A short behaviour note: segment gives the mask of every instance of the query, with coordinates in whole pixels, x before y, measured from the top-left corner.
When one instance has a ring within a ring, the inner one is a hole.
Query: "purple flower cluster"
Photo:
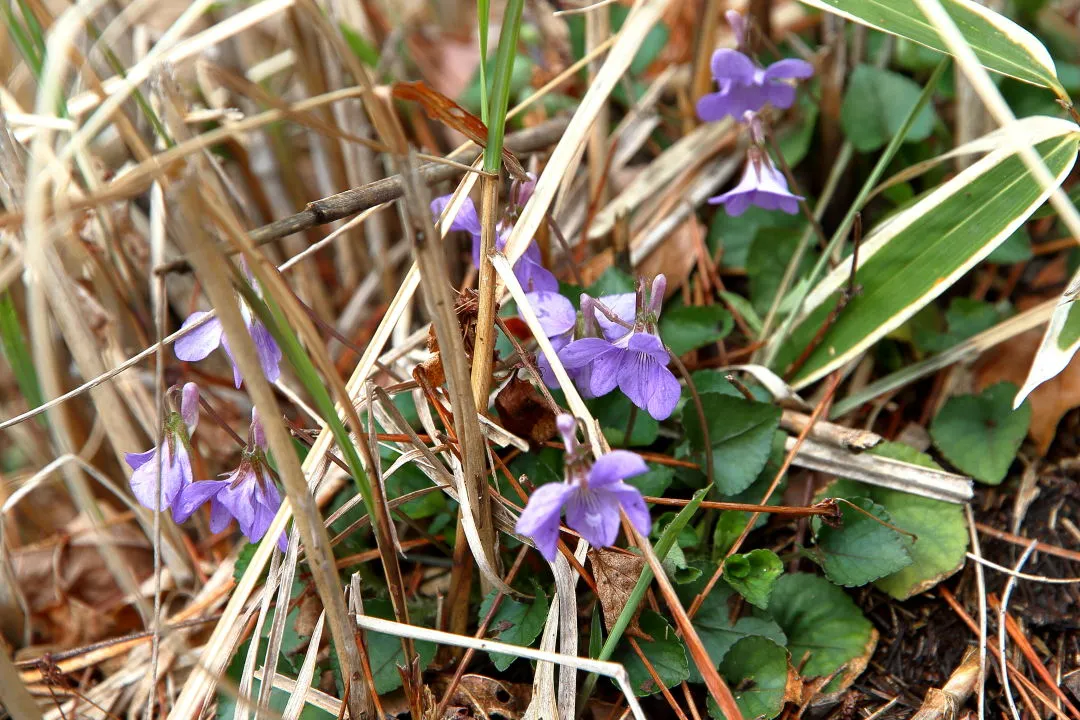
[[[649,287],[642,279],[636,292],[594,298],[583,294],[581,298],[582,317],[581,331],[577,339],[572,339],[578,325],[576,315],[568,300],[554,293],[534,293],[529,295],[530,301],[561,362],[584,397],[601,397],[618,388],[637,406],[659,421],[669,417],[680,397],[681,387],[668,367],[669,355],[657,332],[657,324],[666,287],[666,277],[658,274]],[[554,387],[556,383],[546,358],[540,356],[538,366],[547,384]]]
[[[795,100],[795,88],[789,81],[808,78],[814,74],[813,66],[803,60],[783,59],[764,68],[739,49],[722,48],[715,51],[711,60],[711,70],[718,87],[717,92],[706,94],[697,101],[697,114],[704,121],[718,121],[730,116],[737,121],[749,124],[754,141],[743,176],[735,188],[708,201],[713,204],[723,204],[729,215],[739,216],[753,205],[769,210],[778,210],[791,214],[798,213],[798,201],[804,199],[790,192],[787,181],[760,147],[764,133],[759,113],[768,105],[780,109],[790,108]],[[728,11],[727,17],[740,48],[745,47],[746,22],[738,13]]]
[[[556,424],[564,440],[566,456],[565,481],[543,485],[532,494],[516,525],[516,531],[521,535],[529,537],[549,562],[555,560],[560,530],[560,517],[565,508],[567,525],[594,547],[612,546],[617,536],[620,523],[620,509],[624,511],[634,528],[643,535],[647,535],[652,524],[649,513],[640,491],[623,480],[647,472],[647,466],[640,456],[624,450],[616,450],[602,456],[593,464],[589,463],[586,450],[578,442],[576,436],[576,420],[566,413],[557,418]]]
[[[198,361],[203,359],[220,346],[224,349],[233,368],[235,385],[238,389],[242,383],[242,374],[234,359],[223,330],[220,320],[215,317],[179,338],[174,344],[174,352],[179,359],[185,361]],[[251,310],[244,301],[240,299],[240,307],[244,321],[255,345],[263,372],[271,383],[276,382],[280,375],[280,364],[282,353],[269,331],[262,322],[253,316]],[[200,311],[191,314],[184,322],[181,329],[190,328],[208,314]],[[258,285],[244,263],[243,270],[250,283],[257,289]]]
[[[222,532],[235,517],[242,532],[252,542],[257,542],[265,535],[281,504],[281,496],[271,475],[265,452],[267,446],[264,431],[253,408],[248,447],[244,450],[239,467],[223,480],[206,480],[190,483],[179,495],[173,509],[174,520],[184,522],[203,504],[210,502],[210,528],[213,533]],[[283,532],[277,541],[281,550],[286,550],[286,536]]]
[[[211,502],[210,528],[214,532],[222,531],[233,517],[237,520],[243,533],[254,543],[264,536],[281,503],[280,494],[270,474],[265,454],[266,442],[262,426],[253,409],[248,448],[244,451],[240,466],[223,480],[194,480],[191,465],[191,435],[197,427],[199,390],[195,383],[188,383],[182,388],[180,410],[171,410],[164,423],[161,446],[142,453],[129,453],[124,457],[133,470],[130,482],[133,494],[144,507],[161,511],[171,509],[174,522],[185,522],[204,502]],[[158,466],[160,465],[160,495],[155,499],[154,489],[158,482]],[[285,534],[281,535],[279,546],[285,550]],[[171,404],[175,395],[174,387],[168,395]]]

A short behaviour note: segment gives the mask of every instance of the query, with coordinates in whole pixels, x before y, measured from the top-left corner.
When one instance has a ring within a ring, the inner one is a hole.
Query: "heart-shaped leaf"
[[[1029,427],[1031,415],[1030,405],[1025,402],[1015,412],[1011,405],[1018,388],[1010,383],[999,383],[986,389],[978,395],[961,395],[949,399],[931,423],[930,434],[936,447],[956,467],[980,481],[992,485],[1000,484],[1004,480]]]
[[[958,570],[963,566],[969,543],[969,537],[962,506],[898,491],[842,479],[831,484],[821,493],[821,497],[866,497],[885,508],[891,517],[894,525],[917,536],[910,549],[913,562],[905,568],[877,580],[874,585],[898,600],[903,600],[929,589]],[[942,469],[928,456],[900,443],[882,443],[868,452],[875,454],[936,469]]]
[[[752,484],[768,460],[774,431],[778,428],[782,409],[766,403],[754,402],[720,393],[702,393],[701,400],[708,427],[717,488],[722,494],[731,495],[741,492]],[[706,451],[697,412],[689,408],[683,412],[683,421],[692,451],[698,453]]]
[[[873,627],[845,591],[822,577],[807,573],[792,573],[781,576],[770,599],[769,613],[783,630],[788,639],[787,648],[793,658],[809,657],[801,670],[804,677],[818,677],[828,675],[855,658],[872,651]]]
[[[658,613],[647,610],[640,613],[639,624],[642,631],[651,637],[652,641],[642,639],[636,640],[644,655],[649,661],[666,688],[670,688],[688,679],[689,675],[688,663],[684,646],[673,628]],[[631,685],[638,696],[652,695],[660,690],[638,655],[630,645],[628,638],[624,638],[613,655],[612,660],[623,664],[627,671]]]
[[[811,557],[821,565],[830,582],[849,587],[861,586],[902,569],[912,563],[910,548],[912,540],[878,521],[891,522],[891,518],[883,507],[866,498],[852,498],[851,505],[840,503],[842,518],[839,527],[821,522],[816,518],[814,523],[816,546],[811,552]]]
[[[774,718],[781,712],[788,696],[789,680],[798,681],[790,667],[788,652],[780,645],[768,638],[758,636],[745,638],[736,643],[727,654],[720,667],[721,673],[732,687],[737,705],[745,718]],[[710,716],[719,720],[725,717],[711,697],[708,706]]]

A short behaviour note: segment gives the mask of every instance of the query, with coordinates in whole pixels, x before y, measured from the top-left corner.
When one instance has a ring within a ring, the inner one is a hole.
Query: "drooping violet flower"
[[[139,503],[149,509],[164,510],[172,506],[180,492],[192,483],[193,477],[190,459],[191,450],[190,437],[198,425],[198,398],[199,390],[196,384],[189,382],[183,386],[179,413],[175,408],[175,387],[171,389],[166,399],[173,406],[163,424],[161,445],[142,453],[125,453],[125,460],[133,471],[130,481],[132,491]],[[155,500],[155,488],[158,482],[159,463],[160,467],[160,495]]]
[[[243,379],[241,372],[233,356],[219,319],[215,317],[175,341],[174,352],[179,359],[185,361],[196,361],[204,359],[219,346],[223,347],[233,368],[235,387],[240,388]],[[239,299],[242,316],[254,343],[263,372],[269,382],[274,383],[280,376],[280,364],[283,354],[269,331],[261,321],[253,316],[251,310],[243,299]],[[206,316],[206,312],[198,311],[191,314],[184,322],[181,329],[190,327]],[[244,263],[244,273],[258,293],[258,285]]]
[[[730,115],[737,121],[743,122],[746,112],[759,112],[767,103],[781,110],[790,107],[795,99],[795,88],[786,80],[807,78],[813,75],[813,66],[804,61],[796,59],[783,59],[765,68],[760,67],[749,57],[740,51],[746,44],[746,24],[741,15],[728,11],[727,16],[740,50],[726,48],[715,50],[711,60],[711,72],[718,86],[717,92],[704,95],[697,103],[697,115],[704,121],[718,121]]]
[[[748,152],[747,164],[742,177],[736,187],[727,192],[709,199],[709,204],[723,204],[727,213],[732,216],[739,216],[753,204],[767,210],[780,210],[789,214],[797,214],[799,208],[798,201],[804,198],[790,192],[785,177],[773,164],[768,155],[753,145]]]
[[[577,313],[570,301],[556,292],[541,291],[529,293],[526,295],[543,331],[557,353],[571,342],[577,322]],[[537,367],[543,380],[548,387],[557,388],[558,383],[547,357],[543,352],[537,354]]]
[[[535,241],[531,241],[525,252],[514,265],[514,273],[525,292],[557,292],[559,288],[558,281],[552,273],[544,268],[540,251]],[[475,267],[480,267],[481,235],[481,223],[474,204],[471,198],[466,198],[450,226],[450,231],[464,231],[472,237],[472,261]],[[519,183],[515,181],[511,188],[510,219],[515,219],[519,210],[531,195],[535,182],[527,183]],[[496,250],[501,252],[505,247],[513,226],[511,221],[500,221],[496,227]],[[438,219],[449,204],[451,195],[445,195],[433,199],[430,206],[433,216]]]
[[[236,519],[243,534],[252,542],[257,542],[265,535],[281,504],[281,496],[271,475],[265,453],[266,443],[264,431],[256,413],[253,408],[248,445],[242,455],[240,466],[223,480],[206,480],[191,483],[182,490],[173,507],[174,520],[184,522],[202,505],[209,501],[211,507],[210,528],[215,534],[224,530],[232,518]],[[283,532],[277,542],[282,551],[286,550],[286,536]]]
[[[640,456],[624,450],[616,450],[602,456],[591,465],[586,450],[576,441],[576,419],[565,413],[556,419],[557,426],[563,437],[566,451],[565,481],[545,484],[533,493],[516,524],[517,533],[531,538],[544,557],[550,562],[555,559],[560,529],[560,516],[565,507],[567,525],[593,546],[604,547],[614,544],[620,525],[620,508],[624,511],[635,529],[646,536],[652,523],[641,492],[623,480],[648,472],[648,468]]]
[[[617,313],[602,303],[583,296],[582,302],[586,328],[592,313],[599,320],[602,314],[607,324],[601,322],[603,336],[586,336],[570,343],[558,354],[566,369],[576,373],[575,382],[584,394],[597,397],[607,394],[617,387],[638,407],[647,411],[655,420],[663,420],[670,416],[681,394],[681,387],[672,372],[668,369],[669,355],[657,333],[657,325],[667,281],[663,275],[657,275],[652,284],[651,293],[647,298],[645,281],[641,280],[635,297],[634,310],[627,318],[625,296],[614,296]]]

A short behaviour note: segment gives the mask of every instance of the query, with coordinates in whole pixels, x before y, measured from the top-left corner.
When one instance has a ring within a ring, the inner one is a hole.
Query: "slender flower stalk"
[[[624,511],[635,529],[644,535],[648,534],[651,522],[647,507],[639,490],[623,481],[648,471],[647,465],[641,457],[628,451],[618,450],[603,455],[594,463],[590,463],[587,449],[578,443],[576,435],[576,420],[566,413],[557,418],[556,423],[566,445],[565,481],[543,485],[532,494],[516,525],[516,532],[532,539],[536,547],[549,562],[555,560],[560,529],[560,517],[565,509],[567,525],[593,546],[600,547],[611,546],[617,538],[620,522],[620,508]]]

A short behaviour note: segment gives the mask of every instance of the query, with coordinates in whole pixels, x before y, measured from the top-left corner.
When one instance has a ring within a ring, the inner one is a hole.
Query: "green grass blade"
[[[247,283],[237,283],[238,289],[248,304],[270,332],[305,388],[311,396],[316,409],[330,428],[357,487],[370,512],[373,507],[373,497],[370,483],[356,447],[339,417],[332,399],[314,364],[292,330],[279,307],[270,296],[261,299]]]
[[[512,74],[521,23],[524,0],[508,0],[503,20],[497,52],[492,92],[487,120],[488,126],[488,140],[484,155],[484,171],[495,173],[499,170],[505,130],[505,119],[508,108]]]
[[[876,164],[830,241],[809,275],[810,282],[803,285],[797,296],[793,308],[769,343],[763,365],[772,366],[781,347],[788,338],[810,291],[824,270],[829,259],[847,236],[853,225],[857,213],[861,210],[905,139],[916,118],[929,101],[949,62],[948,58],[941,61],[933,72],[922,92],[897,132],[883,151]]]
[[[643,598],[654,576],[650,566],[646,564],[629,596],[628,600],[595,659],[604,660],[610,659]],[[664,559],[676,541],[680,533],[696,512],[712,487],[711,485],[696,492],[691,500],[672,520],[666,527],[654,547],[657,558]],[[579,709],[584,707],[595,686],[598,676],[590,673],[585,679],[578,704]]]
[[[31,409],[42,405],[44,400],[31,355],[24,341],[23,330],[19,322],[13,300],[7,291],[0,296],[0,346],[11,367],[21,393]]]
[[[490,0],[477,0],[477,7],[480,62],[479,66],[481,109],[481,118],[484,124],[488,125],[489,119],[487,74],[488,40],[490,13]]]

